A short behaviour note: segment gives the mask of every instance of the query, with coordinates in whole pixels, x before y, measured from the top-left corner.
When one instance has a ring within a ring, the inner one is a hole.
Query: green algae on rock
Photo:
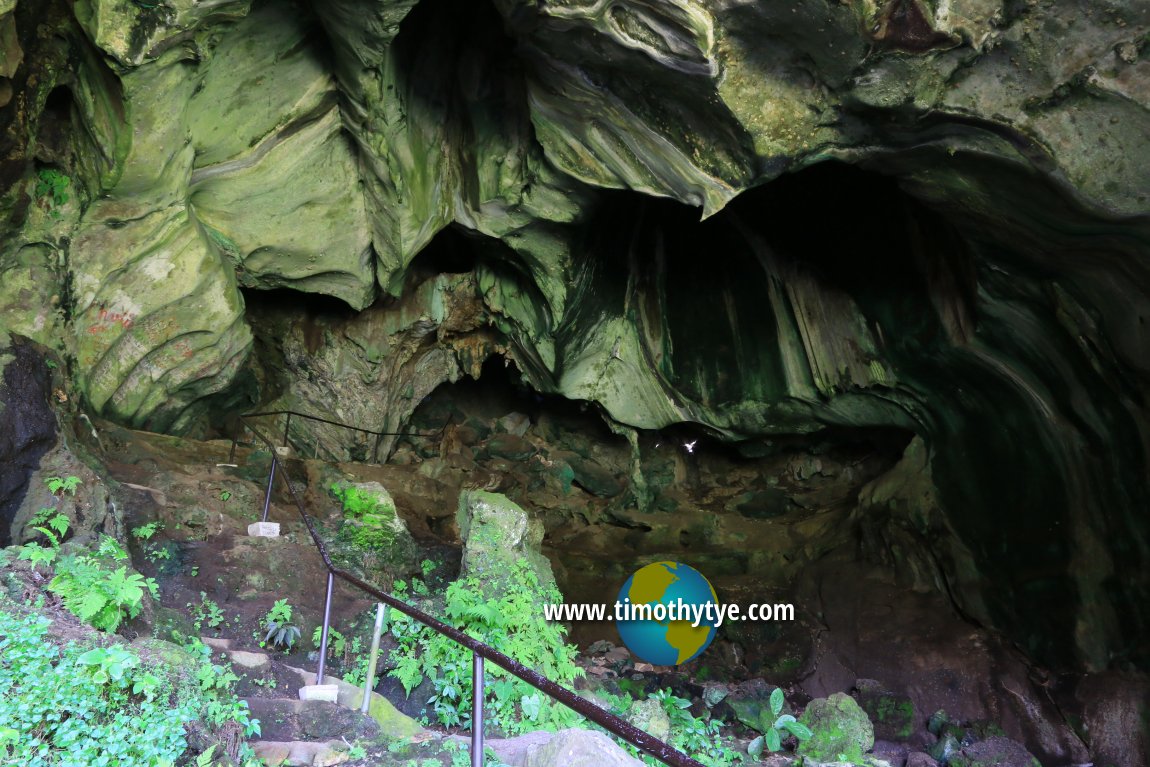
[[[843,693],[837,693],[826,698],[815,699],[808,704],[799,720],[813,732],[812,737],[799,745],[797,753],[802,756],[820,762],[844,762],[862,764],[863,755],[874,746],[874,732],[870,720],[854,699]]]

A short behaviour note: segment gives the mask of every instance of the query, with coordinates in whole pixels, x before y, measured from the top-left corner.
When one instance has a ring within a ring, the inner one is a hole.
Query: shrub
[[[21,616],[0,602],[0,753],[10,764],[39,767],[169,767],[187,751],[186,725],[198,720],[215,727],[227,721],[249,734],[259,733],[258,723],[247,716],[246,704],[236,700],[228,686],[221,690],[218,680],[227,678],[202,655],[195,676],[182,674],[181,670],[148,663],[128,646],[92,647],[90,643],[71,642],[61,648],[50,642],[48,619],[33,614]],[[198,681],[201,674],[212,678],[210,688]]]
[[[128,556],[115,540],[105,534],[97,552],[68,555],[59,558],[55,566],[56,575],[48,586],[49,590],[61,596],[67,609],[78,617],[99,630],[114,632],[125,617],[134,618],[139,614],[145,589],[155,598],[158,594],[156,582],[135,572],[129,573],[126,564],[114,568],[114,562],[126,560]]]
[[[485,596],[480,580],[472,575],[449,584],[445,594],[445,612],[451,624],[562,685],[570,685],[584,671],[573,662],[578,649],[566,643],[566,630],[561,624],[546,622],[540,605],[563,601],[555,587],[543,587],[528,562],[520,562],[512,569],[510,587],[493,598]],[[470,726],[472,652],[399,612],[392,609],[390,626],[397,645],[391,656],[395,668],[389,673],[400,681],[408,694],[425,679],[431,680],[435,692],[428,700],[439,722],[447,726]],[[485,709],[491,724],[511,734],[540,729],[559,729],[577,724],[581,717],[493,664],[486,665]],[[406,584],[399,582],[396,590],[402,595],[406,593]]]
[[[688,709],[692,701],[674,695],[670,690],[662,689],[651,694],[651,698],[660,702],[670,721],[670,745],[682,750],[707,767],[727,767],[743,757],[741,753],[736,752],[722,742],[721,733],[722,723],[716,719],[704,719],[693,716]],[[655,764],[653,760],[646,758],[647,764]]]

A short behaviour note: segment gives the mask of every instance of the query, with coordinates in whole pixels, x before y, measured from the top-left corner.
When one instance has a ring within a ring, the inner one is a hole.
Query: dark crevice
[[[40,459],[55,442],[56,420],[49,404],[51,374],[42,352],[33,343],[15,336],[10,351],[12,356],[4,369],[0,389],[0,548],[12,543],[10,526],[27,490],[29,480]]]

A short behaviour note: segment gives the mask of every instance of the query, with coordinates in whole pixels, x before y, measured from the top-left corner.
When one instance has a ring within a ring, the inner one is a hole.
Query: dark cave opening
[[[827,162],[780,178],[740,195],[718,214],[699,222],[700,211],[675,202],[624,192],[605,192],[581,248],[586,255],[579,277],[590,297],[588,316],[607,306],[619,313],[631,310],[644,333],[650,363],[670,385],[690,398],[712,406],[748,399],[777,400],[787,395],[791,364],[781,356],[787,327],[804,322],[786,288],[797,282],[810,283],[822,301],[857,306],[880,346],[921,350],[945,339],[936,306],[944,301],[964,317],[973,311],[974,278],[962,237],[952,224],[901,190],[896,179],[837,162]],[[574,337],[585,331],[579,314],[564,330]]]
[[[57,85],[46,97],[37,132],[35,153],[39,160],[46,163],[64,164],[70,162],[68,151],[74,138],[72,115],[74,103],[74,94],[68,85]]]
[[[393,44],[394,54],[400,76],[400,86],[408,99],[418,102],[442,118],[444,128],[462,130],[466,135],[462,145],[467,146],[481,131],[502,130],[511,125],[527,126],[526,92],[522,67],[515,55],[516,42],[507,34],[502,16],[489,0],[421,0],[404,18]]]
[[[470,235],[459,226],[448,226],[436,234],[428,245],[421,250],[407,267],[406,282],[408,286],[418,284],[428,278],[440,274],[457,274],[470,272],[476,268],[478,257],[476,250],[476,235]]]

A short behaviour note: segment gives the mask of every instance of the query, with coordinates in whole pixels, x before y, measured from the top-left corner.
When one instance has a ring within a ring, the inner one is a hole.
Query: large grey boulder
[[[631,756],[608,736],[595,731],[571,729],[559,732],[544,744],[528,748],[522,763],[511,767],[641,767],[642,762]]]

